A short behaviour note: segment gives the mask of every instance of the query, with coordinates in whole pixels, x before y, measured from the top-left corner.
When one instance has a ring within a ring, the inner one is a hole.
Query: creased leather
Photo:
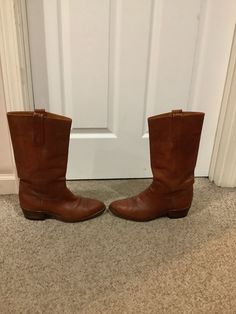
[[[38,212],[45,213],[52,217],[65,221],[69,221],[73,222],[87,219],[97,215],[105,209],[105,205],[101,202],[97,200],[76,196],[67,188],[65,179],[67,166],[71,119],[66,117],[46,112],[42,109],[38,109],[33,112],[10,112],[7,114],[18,175],[20,179],[19,192],[19,197],[21,208],[26,210],[31,213]]]
[[[194,172],[197,159],[199,144],[204,117],[204,113],[198,112],[184,112],[181,110],[174,110],[171,112],[159,115],[148,118],[150,149],[150,155],[151,167],[153,175],[153,182],[146,190],[137,195],[130,198],[115,201],[110,204],[109,209],[115,214],[120,217],[132,220],[142,221],[151,220],[162,216],[171,215],[175,211],[176,218],[181,217],[181,213],[187,212],[191,205],[193,194]]]

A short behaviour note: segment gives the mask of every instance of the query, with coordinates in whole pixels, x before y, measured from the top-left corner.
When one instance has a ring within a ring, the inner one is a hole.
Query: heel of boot
[[[45,220],[47,218],[47,214],[43,213],[44,212],[32,211],[25,209],[22,208],[23,213],[25,218],[32,220]]]
[[[172,219],[182,218],[186,216],[187,216],[188,212],[190,208],[185,208],[187,209],[175,210],[168,211],[167,216]]]

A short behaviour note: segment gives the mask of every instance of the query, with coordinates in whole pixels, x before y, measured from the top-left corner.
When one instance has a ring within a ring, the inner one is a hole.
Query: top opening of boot
[[[150,120],[155,119],[167,117],[171,117],[172,116],[172,112],[167,112],[169,113],[165,113],[149,117],[148,119]],[[202,112],[194,112],[188,111],[184,111],[181,113],[185,116],[201,115],[205,114]]]
[[[71,121],[71,119],[67,117],[60,115],[52,113],[46,112],[45,113],[45,117],[55,119],[67,121]],[[11,111],[13,112],[8,112],[7,115],[18,116],[33,116],[34,112],[32,111]]]

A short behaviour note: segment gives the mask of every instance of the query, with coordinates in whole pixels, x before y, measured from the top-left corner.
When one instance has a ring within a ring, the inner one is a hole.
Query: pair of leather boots
[[[19,188],[19,199],[21,208],[26,218],[36,220],[43,220],[47,218],[54,218],[66,222],[77,222],[93,218],[101,214],[106,208],[103,202],[97,200],[74,195],[67,187],[65,178],[67,165],[70,132],[72,119],[47,112],[42,109],[37,109],[33,112],[11,112],[7,114],[18,175],[20,179]],[[114,201],[109,206],[110,211],[117,216],[136,221],[146,221],[165,216],[172,218],[180,218],[186,216],[190,208],[193,196],[194,170],[197,158],[204,113],[196,112],[184,112],[180,110],[175,110],[171,112],[158,115],[148,118],[151,166],[153,175],[153,180],[151,184],[146,190],[135,196],[125,199]]]

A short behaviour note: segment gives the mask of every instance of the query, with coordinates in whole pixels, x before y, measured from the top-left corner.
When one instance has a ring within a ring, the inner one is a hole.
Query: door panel
[[[71,73],[72,115],[75,128],[107,128],[108,101],[107,97],[108,91],[108,67],[109,45],[109,0],[92,1],[82,0],[71,0],[68,4],[69,8],[70,18],[62,22],[69,24],[70,31],[69,44],[63,48],[70,49],[71,63]]]
[[[48,96],[48,102],[44,104],[48,110],[70,116],[73,120],[71,135],[67,178],[75,179],[106,178],[133,178],[150,176],[148,136],[147,129],[147,117],[174,109],[207,111],[206,120],[212,109],[205,103],[199,102],[202,98],[201,91],[195,88],[204,80],[204,71],[213,71],[207,64],[203,70],[202,51],[209,51],[209,38],[216,33],[216,29],[207,32],[211,23],[211,5],[203,0],[77,0],[30,0],[28,4],[30,46],[35,47],[36,30],[41,32],[39,38],[42,41],[40,55],[44,55],[40,64],[35,56],[36,51],[32,49],[33,84],[41,87],[39,78],[45,77],[41,92]],[[201,147],[196,171],[196,175],[207,175],[210,161],[220,104],[218,103],[212,116],[212,125],[205,123],[203,134],[211,134]],[[35,107],[43,107],[39,102],[38,89],[35,98]],[[223,11],[218,3],[216,9]],[[37,15],[41,13],[41,18]]]
[[[191,86],[191,79],[199,25],[199,17],[201,10],[201,1],[179,1],[175,2],[171,0],[165,1],[154,1],[151,19],[150,38],[150,51],[148,63],[147,92],[145,102],[146,108],[146,114],[144,118],[145,129],[147,132],[147,117],[157,113],[165,112],[177,108],[181,108],[185,110],[191,110],[191,105],[189,102],[189,94]]]

